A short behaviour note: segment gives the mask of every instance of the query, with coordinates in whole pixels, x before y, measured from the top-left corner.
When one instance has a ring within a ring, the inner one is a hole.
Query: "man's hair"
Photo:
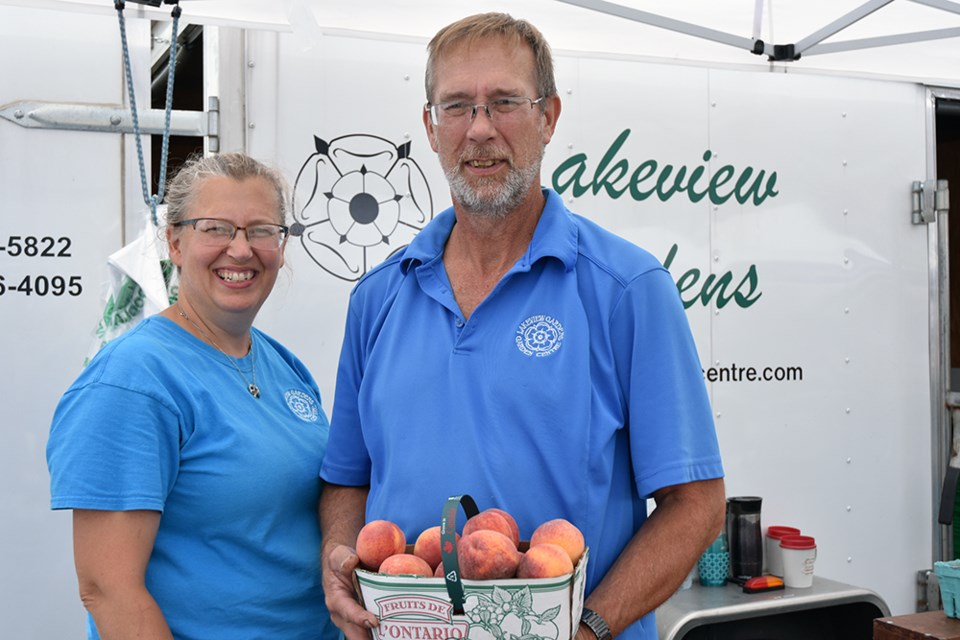
[[[242,153],[237,152],[213,155],[205,157],[201,154],[191,155],[167,186],[165,201],[168,207],[166,218],[167,223],[172,225],[186,218],[201,185],[208,177],[226,177],[241,181],[248,178],[256,177],[265,178],[276,194],[278,222],[285,224],[288,196],[288,186],[285,179],[279,171]]]
[[[490,12],[467,17],[442,28],[427,45],[428,55],[425,78],[425,85],[427,100],[432,102],[435,83],[434,71],[437,61],[453,48],[463,44],[470,44],[479,40],[492,37],[505,38],[517,45],[527,44],[533,52],[535,64],[534,72],[538,95],[533,97],[550,97],[557,94],[552,56],[549,45],[539,30],[527,21],[515,18],[505,13]]]

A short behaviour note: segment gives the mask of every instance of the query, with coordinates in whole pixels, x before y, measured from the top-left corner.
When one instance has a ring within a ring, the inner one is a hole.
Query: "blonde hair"
[[[247,178],[258,177],[266,179],[275,192],[277,203],[278,223],[285,224],[288,207],[288,184],[279,171],[243,153],[235,152],[208,156],[196,155],[190,157],[182,166],[167,186],[165,200],[167,207],[166,222],[170,226],[187,218],[190,207],[203,181],[211,177],[228,177],[239,181]]]
[[[425,77],[426,95],[428,102],[432,102],[435,85],[434,70],[437,63],[445,53],[462,44],[469,44],[485,38],[496,37],[504,38],[518,46],[525,44],[530,47],[534,56],[534,79],[539,97],[550,97],[557,94],[552,56],[549,45],[539,30],[527,21],[514,18],[507,13],[490,12],[467,17],[442,28],[427,45],[428,55]]]

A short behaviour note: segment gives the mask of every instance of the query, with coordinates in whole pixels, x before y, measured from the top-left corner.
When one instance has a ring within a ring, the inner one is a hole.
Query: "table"
[[[891,615],[889,608],[879,595],[870,590],[815,576],[812,588],[794,588],[751,594],[743,593],[741,586],[730,584],[720,587],[704,587],[695,582],[689,589],[679,591],[657,609],[657,626],[661,640],[691,640],[715,638],[734,640],[741,638],[767,637],[788,640],[813,637],[819,640],[839,638],[871,640],[873,619]]]
[[[947,617],[943,610],[937,610],[920,613],[874,619],[874,640],[960,640],[960,620]]]

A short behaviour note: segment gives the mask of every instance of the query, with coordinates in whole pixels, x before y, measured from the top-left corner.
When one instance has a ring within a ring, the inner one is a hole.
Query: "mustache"
[[[506,153],[494,145],[480,145],[468,147],[462,151],[459,158],[459,163],[465,163],[470,161],[497,160],[504,160],[511,164],[512,162]]]

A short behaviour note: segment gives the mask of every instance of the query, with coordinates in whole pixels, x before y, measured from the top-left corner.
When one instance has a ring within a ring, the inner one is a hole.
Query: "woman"
[[[179,301],[104,347],[60,400],[53,421],[47,450],[53,509],[73,509],[75,560],[82,600],[89,613],[89,638],[156,638],[199,639],[290,638],[323,640],[339,637],[325,609],[321,587],[317,507],[321,486],[318,475],[329,428],[316,383],[301,361],[273,339],[251,326],[284,264],[286,187],[281,175],[241,153],[190,159],[169,185],[166,235],[171,259],[179,269]]]

